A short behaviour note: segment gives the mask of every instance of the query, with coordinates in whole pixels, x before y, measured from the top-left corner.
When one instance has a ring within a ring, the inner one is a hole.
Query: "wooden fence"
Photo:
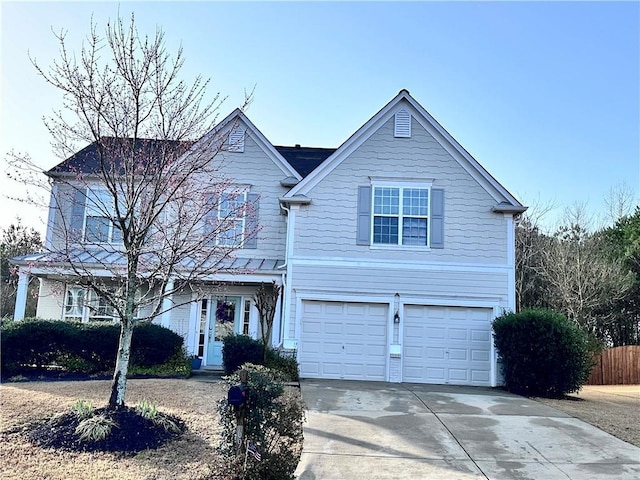
[[[603,351],[601,355],[596,359],[596,363],[586,384],[589,385],[631,385],[640,384],[640,345],[631,345],[611,348]]]

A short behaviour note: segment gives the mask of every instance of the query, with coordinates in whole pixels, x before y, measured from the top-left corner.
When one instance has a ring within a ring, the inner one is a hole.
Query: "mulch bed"
[[[179,428],[177,432],[169,430],[140,415],[134,408],[124,407],[113,410],[105,408],[96,409],[94,415],[105,415],[116,423],[111,432],[105,439],[97,441],[80,440],[80,436],[76,433],[76,429],[81,420],[78,416],[71,412],[63,413],[43,422],[32,424],[28,430],[27,437],[31,443],[46,448],[54,448],[75,451],[90,451],[117,452],[125,454],[134,454],[143,450],[157,448],[168,441],[178,437],[186,431],[186,425],[182,420],[174,416],[158,412],[156,416],[162,416],[172,421]]]

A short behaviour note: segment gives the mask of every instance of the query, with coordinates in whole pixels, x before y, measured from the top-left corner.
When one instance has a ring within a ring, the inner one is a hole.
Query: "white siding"
[[[288,176],[265,154],[247,129],[245,137],[244,153],[224,152],[224,161],[219,172],[233,182],[245,185],[250,185],[250,192],[260,194],[259,207],[259,222],[261,229],[258,235],[257,249],[251,249],[239,250],[235,255],[239,257],[272,258],[284,258],[285,254],[286,224],[286,217],[281,214],[278,198],[286,193],[288,189],[281,186],[279,181]]]
[[[496,202],[414,118],[412,125],[412,137],[408,139],[394,139],[394,121],[392,117],[385,124],[310,191],[311,205],[301,208],[296,217],[296,239],[294,249],[294,256],[338,256],[350,258],[366,258],[392,260],[414,260],[463,263],[467,262],[505,264],[507,259],[506,219],[490,211]],[[370,184],[370,176],[411,179],[433,179],[433,188],[443,188],[445,193],[445,230],[444,249],[421,251],[402,249],[374,249],[356,244],[357,200],[357,186]]]
[[[411,299],[416,299],[421,302],[431,299],[448,299],[453,306],[458,302],[472,303],[481,302],[508,308],[508,269],[451,270],[422,268],[376,267],[363,265],[347,267],[333,264],[319,265],[299,265],[294,262],[292,266],[292,276],[295,280],[294,293],[291,303],[291,319],[296,319],[296,299],[304,293],[308,298],[318,294],[367,298],[383,296],[392,299],[397,291],[403,303],[411,303]],[[296,338],[295,321],[289,321],[288,338]]]
[[[181,336],[185,339],[185,344],[188,337],[190,317],[190,305],[191,293],[187,294],[178,294],[174,295],[174,304],[180,305],[171,311],[171,319],[169,328]]]
[[[51,280],[41,277],[40,282],[39,297],[36,312],[36,317],[43,319],[62,319],[63,302],[65,290],[64,285],[59,282]]]

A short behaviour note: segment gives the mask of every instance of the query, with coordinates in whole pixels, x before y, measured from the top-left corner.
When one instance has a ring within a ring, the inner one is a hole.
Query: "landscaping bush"
[[[3,323],[0,335],[0,348],[2,352],[0,366],[3,375],[12,375],[20,373],[27,365],[29,369],[38,371],[51,364],[65,352],[69,352],[77,341],[77,325],[67,322],[33,319],[26,319],[19,322],[15,321]]]
[[[240,365],[245,363],[258,364],[263,364],[263,343],[246,335],[229,335],[223,339],[223,364],[225,373],[230,374],[236,371]]]
[[[269,348],[267,352],[267,359],[266,366],[271,369],[278,372],[281,379],[286,382],[295,382],[299,381],[299,367],[295,356],[288,356],[276,350]]]
[[[26,320],[3,323],[0,334],[2,354],[0,366],[3,377],[25,374],[40,374],[54,366],[63,371],[84,374],[110,373],[114,369],[120,329],[118,324],[101,322],[85,323],[51,320],[30,319]],[[150,371],[159,366],[164,365],[171,369],[175,366],[186,362],[182,353],[183,338],[163,326],[151,324],[136,325],[132,341],[131,371],[146,369]]]
[[[264,365],[263,346],[262,341],[253,339],[245,335],[229,335],[223,341],[223,362],[225,373],[230,374],[236,371],[242,364],[247,363],[258,365]],[[267,355],[266,366],[271,369],[278,372],[278,378],[284,382],[299,381],[299,375],[298,364],[294,356],[290,357],[285,355],[271,347],[267,347]]]
[[[182,349],[183,342],[183,338],[171,330],[156,324],[145,323],[135,327],[134,333],[132,339],[131,361],[133,365],[145,367],[167,363],[177,351]]]
[[[241,478],[249,480],[278,480],[293,479],[295,470],[299,462],[302,448],[303,438],[302,426],[305,418],[305,408],[299,390],[291,387],[285,388],[284,384],[278,380],[276,372],[263,366],[249,364],[245,364],[241,367],[248,371],[248,397],[245,413],[244,443],[238,448],[236,444],[236,414],[233,406],[229,406],[226,398],[219,401],[218,411],[222,429],[222,440],[218,448],[231,478]],[[241,382],[237,373],[225,378],[228,388]],[[254,445],[261,456],[259,461],[245,451],[249,444]]]
[[[530,309],[517,313],[506,313],[493,321],[494,342],[502,363],[502,370],[506,389],[515,393],[529,396],[558,397],[579,390],[588,379],[593,363],[593,344],[585,333],[563,315],[548,310],[536,309]]]

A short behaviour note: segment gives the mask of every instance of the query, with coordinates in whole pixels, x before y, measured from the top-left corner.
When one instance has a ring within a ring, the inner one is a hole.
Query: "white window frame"
[[[63,316],[64,320],[74,320],[86,323],[90,321],[115,322],[120,321],[113,311],[111,315],[98,315],[93,313],[100,310],[100,297],[96,292],[91,289],[74,285],[68,285],[65,290],[63,310]],[[70,293],[74,299],[71,312],[67,312],[68,300]],[[101,308],[111,308],[106,305]],[[81,298],[80,302],[77,301]]]
[[[231,193],[223,192],[220,197],[221,199],[217,208],[217,220],[220,222],[225,222],[234,224],[239,221],[241,226],[240,231],[239,238],[234,237],[232,243],[228,242],[224,234],[231,231],[231,229],[221,232],[216,235],[216,245],[223,246],[240,246],[244,245],[245,234],[246,230],[246,212],[244,208],[241,216],[225,216],[223,208],[225,201],[224,197],[227,195],[238,197],[234,200],[240,205],[247,205],[248,192]],[[230,213],[237,213],[237,207],[236,210]]]
[[[423,181],[372,181],[371,185],[372,189],[371,198],[371,212],[370,231],[371,247],[377,248],[427,249],[430,249],[431,225],[431,216],[432,198],[431,191],[432,183]],[[427,229],[426,242],[424,245],[408,244],[403,244],[403,218],[426,218],[427,222]],[[403,208],[404,191],[411,189],[427,190],[428,208],[427,215],[404,215]],[[398,218],[398,243],[379,243],[375,242],[374,227],[376,217]],[[380,188],[393,188],[399,190],[398,210],[398,214],[376,214],[375,209],[376,189]]]
[[[64,320],[85,322],[86,288],[75,286],[67,286],[65,290],[63,309],[63,318]],[[73,301],[69,305],[69,297],[71,297]]]
[[[85,204],[83,230],[83,239],[85,243],[94,244],[122,244],[122,237],[114,241],[114,234],[116,228],[112,220],[114,216],[115,208],[111,194],[106,188],[87,188]],[[89,221],[90,218],[103,218],[107,220],[108,224],[107,241],[92,240],[87,238]]]

